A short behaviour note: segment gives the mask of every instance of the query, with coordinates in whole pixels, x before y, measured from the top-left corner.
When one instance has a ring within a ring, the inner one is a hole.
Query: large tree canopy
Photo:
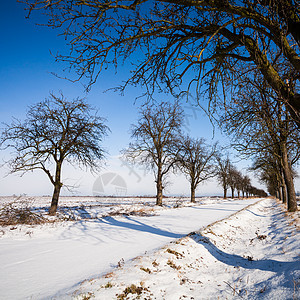
[[[30,13],[34,10],[42,10],[48,17],[48,26],[58,28],[68,41],[70,48],[69,55],[59,54],[56,59],[68,62],[71,68],[77,72],[78,78],[87,77],[90,85],[95,82],[102,70],[110,64],[116,65],[128,59],[133,63],[131,73],[126,84],[143,84],[147,89],[147,94],[151,95],[154,90],[167,88],[175,95],[185,92],[209,95],[210,99],[215,101],[220,95],[226,95],[230,90],[231,83],[236,83],[245,70],[257,68],[287,107],[296,122],[300,127],[300,103],[298,91],[298,85],[300,69],[300,16],[299,1],[293,0],[140,0],[25,0]]]

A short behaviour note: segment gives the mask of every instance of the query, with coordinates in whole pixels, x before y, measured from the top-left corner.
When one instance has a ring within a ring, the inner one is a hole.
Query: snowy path
[[[0,240],[0,299],[38,299],[50,297],[58,293],[62,293],[82,280],[108,272],[114,268],[121,259],[128,260],[158,248],[171,241],[226,217],[257,201],[257,199],[229,201],[222,203],[165,210],[158,211],[159,215],[147,217],[109,217],[98,220],[71,222],[64,222],[60,225],[45,226],[34,228],[32,236],[8,237],[3,236]]]

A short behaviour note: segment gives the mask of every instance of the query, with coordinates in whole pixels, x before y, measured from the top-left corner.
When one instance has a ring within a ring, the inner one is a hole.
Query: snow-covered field
[[[79,198],[61,198],[61,207],[55,222],[38,225],[19,225],[0,227],[0,262],[1,266],[0,281],[0,299],[69,299],[73,297],[80,299],[94,298],[99,299],[226,299],[296,299],[300,297],[299,226],[296,215],[285,214],[278,203],[272,199],[225,200],[217,198],[201,198],[194,204],[190,204],[187,199],[170,198],[165,200],[166,205],[162,208],[154,206],[154,198]],[[37,213],[42,213],[46,218],[46,208],[49,203],[49,198],[26,199]],[[0,198],[0,207],[16,199],[12,198]],[[223,220],[212,225],[207,226],[219,220]]]

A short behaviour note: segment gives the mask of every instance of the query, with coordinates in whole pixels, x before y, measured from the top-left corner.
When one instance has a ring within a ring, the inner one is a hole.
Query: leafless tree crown
[[[175,158],[178,151],[178,140],[184,120],[183,110],[178,102],[173,103],[165,102],[161,102],[155,105],[152,103],[141,108],[139,115],[139,119],[136,125],[133,125],[131,130],[132,134],[132,139],[134,140],[124,152],[125,157],[130,161],[137,163],[141,163],[149,167],[154,171],[157,188],[157,204],[162,205],[162,195],[164,180],[166,176],[175,163]]]
[[[61,171],[63,162],[67,161],[70,163],[90,168],[93,170],[98,169],[100,160],[104,158],[104,151],[101,145],[102,140],[109,128],[104,124],[104,119],[98,116],[94,109],[82,99],[76,99],[69,102],[63,95],[57,96],[51,94],[49,98],[37,104],[30,106],[27,113],[26,119],[22,121],[15,119],[11,124],[7,124],[3,130],[1,135],[0,144],[5,147],[14,149],[13,158],[9,161],[11,172],[25,172],[37,169],[44,170],[55,189],[54,196],[56,205],[51,213],[55,214],[60,189],[63,184],[61,181]]]
[[[58,54],[57,59],[69,63],[70,68],[76,71],[79,79],[86,76],[92,85],[103,69],[123,62],[130,58],[132,72],[126,84],[143,84],[149,96],[157,89],[168,90],[175,95],[192,91],[199,95],[205,92],[210,98],[212,102],[211,110],[218,104],[215,99],[232,91],[232,83],[237,83],[245,70],[257,68],[288,108],[296,122],[300,122],[300,104],[299,91],[294,87],[299,83],[300,61],[300,33],[299,2],[295,0],[251,0],[247,1],[187,0],[128,0],[72,0],[68,1],[58,0],[24,0],[30,13],[35,10],[40,10],[48,16],[48,26],[58,28],[61,34],[65,36],[70,46],[70,54]],[[281,60],[290,66],[290,72],[286,72],[276,65],[277,60]]]

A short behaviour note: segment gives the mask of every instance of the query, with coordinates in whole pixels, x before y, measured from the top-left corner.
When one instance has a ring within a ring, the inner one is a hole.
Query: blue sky
[[[30,19],[25,18],[24,6],[14,0],[0,1],[0,25],[2,29],[0,53],[0,118],[2,122],[9,122],[12,116],[23,119],[28,105],[41,101],[48,96],[50,91],[57,93],[61,90],[67,98],[86,97],[89,103],[98,108],[101,115],[107,119],[107,124],[112,132],[104,142],[104,146],[109,153],[106,166],[101,174],[92,174],[66,166],[64,176],[67,181],[78,186],[74,193],[81,194],[91,194],[93,184],[96,178],[106,172],[113,172],[122,176],[126,181],[128,194],[154,194],[155,192],[152,174],[145,176],[141,168],[136,167],[136,171],[140,174],[142,180],[138,181],[138,177],[129,172],[129,168],[123,165],[117,157],[120,151],[128,145],[130,136],[129,131],[130,125],[136,121],[139,101],[135,102],[135,98],[141,95],[142,89],[130,87],[126,90],[124,97],[113,91],[104,93],[104,91],[117,85],[125,79],[127,69],[120,67],[116,75],[114,70],[109,70],[99,78],[89,94],[85,94],[83,85],[79,82],[74,83],[58,78],[50,73],[63,74],[62,69],[66,66],[56,61],[50,53],[63,52],[68,53],[63,37],[57,36],[58,32],[49,28],[35,25],[35,23],[42,23],[42,16],[34,13]],[[7,168],[3,166],[0,170],[0,194],[6,195],[26,193],[32,195],[52,194],[52,187],[45,176],[38,172],[20,177],[13,175],[3,177],[7,172]],[[217,130],[213,141],[212,125],[201,110],[192,110],[188,103],[185,107],[187,121],[186,128],[188,133],[195,137],[205,137],[209,143],[218,140],[223,144],[228,142],[228,138],[222,137]],[[189,188],[186,181],[183,177],[176,176],[169,179],[175,183],[168,188],[167,192],[171,194],[189,194]],[[214,181],[205,185],[199,189],[199,195],[220,193],[221,190]],[[5,151],[2,155],[1,161],[9,157],[9,152]],[[244,168],[248,164],[242,163],[239,168]],[[169,96],[163,95],[162,100]],[[66,189],[64,193],[69,193]]]

